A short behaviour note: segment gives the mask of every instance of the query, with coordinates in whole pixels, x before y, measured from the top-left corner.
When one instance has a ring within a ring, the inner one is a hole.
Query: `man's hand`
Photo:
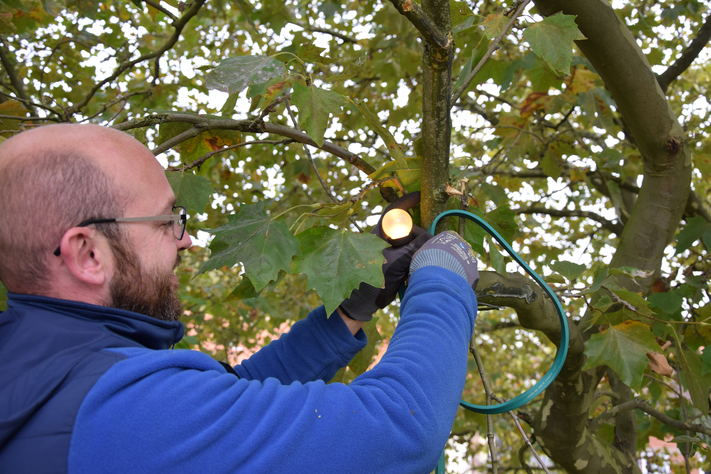
[[[445,231],[430,240],[419,249],[412,258],[410,269],[410,274],[419,269],[428,266],[438,266],[452,271],[465,278],[474,290],[479,280],[478,263],[474,253],[470,244],[460,237],[457,233],[450,231]]]
[[[384,283],[383,288],[376,288],[362,282],[358,289],[353,290],[350,297],[340,305],[340,309],[350,318],[359,321],[369,321],[377,310],[385,307],[395,299],[400,285],[406,281],[409,276],[410,263],[415,252],[433,237],[427,231],[414,225],[411,233],[415,238],[403,245],[389,247],[383,250],[385,261],[383,265]],[[384,215],[392,209],[397,208],[405,210],[411,209],[420,202],[420,192],[416,192],[405,195],[387,207],[383,212],[378,223],[371,232],[384,240],[388,240],[382,229],[382,220]]]

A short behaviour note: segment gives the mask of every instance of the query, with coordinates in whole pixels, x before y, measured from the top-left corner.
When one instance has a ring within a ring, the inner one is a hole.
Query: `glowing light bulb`
[[[406,211],[396,208],[387,212],[383,218],[382,223],[382,228],[387,237],[391,239],[399,239],[408,236],[412,229],[413,224],[411,216]]]

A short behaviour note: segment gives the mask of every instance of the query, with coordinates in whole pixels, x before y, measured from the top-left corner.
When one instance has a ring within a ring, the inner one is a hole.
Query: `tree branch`
[[[265,122],[204,117],[196,115],[177,113],[151,115],[114,125],[112,128],[123,131],[159,125],[163,123],[191,123],[193,127],[156,147],[152,152],[157,155],[188,139],[196,136],[203,132],[210,130],[233,130],[252,134],[267,133],[278,135],[319,148],[315,142],[306,134],[285,126]],[[366,174],[372,174],[376,169],[353,153],[330,142],[325,141],[321,149],[347,161]]]
[[[210,152],[188,164],[176,167],[169,167],[168,170],[173,171],[182,171],[191,169],[200,166],[210,158],[220,153],[246,146],[261,144],[267,144],[276,145],[293,143],[295,140],[287,139],[282,140],[255,140],[244,142],[229,146]]]
[[[618,222],[613,222],[593,212],[580,210],[556,209],[552,209],[537,207],[531,207],[524,209],[518,209],[512,210],[518,214],[544,214],[556,217],[579,217],[591,219],[601,224],[604,228],[617,235],[620,235],[624,228],[624,225]]]
[[[661,74],[656,76],[658,82],[663,92],[666,94],[669,85],[681,75],[695,60],[711,38],[711,15],[708,15],[704,23],[693,40],[679,58]]]
[[[630,400],[630,401],[620,404],[605,412],[590,421],[590,428],[593,432],[606,421],[614,417],[619,413],[635,409],[638,409],[648,414],[668,426],[683,431],[691,431],[711,436],[711,428],[698,424],[683,422],[670,417],[656,410],[642,400]]]
[[[449,48],[452,42],[451,38],[444,34],[437,27],[414,0],[390,0],[397,10],[411,22],[418,30],[426,41],[443,49]]]
[[[13,65],[8,55],[7,48],[4,39],[0,36],[0,61],[7,74],[16,93],[24,102],[26,107],[32,115],[37,115],[37,110],[32,104],[26,92],[23,82],[17,75]]]
[[[341,33],[334,30],[324,28],[314,27],[309,25],[304,22],[299,22],[295,20],[290,20],[288,22],[300,27],[306,31],[327,34],[340,39],[344,41],[349,43],[358,44],[358,40]]]
[[[10,120],[23,121],[45,121],[58,122],[56,118],[32,116],[34,117],[25,117],[9,115],[0,115],[0,120],[5,119]]]
[[[516,20],[521,14],[531,0],[524,0],[516,10],[502,32],[494,40],[485,54],[470,73],[462,84],[456,89],[452,95],[451,105],[455,105],[463,93],[469,86],[476,75],[496,49],[498,49],[498,45],[513,25]]]
[[[499,119],[494,116],[490,115],[486,109],[480,105],[474,100],[468,96],[462,96],[461,100],[456,104],[459,108],[464,110],[468,110],[479,115],[487,121],[493,126],[495,126],[499,123]]]
[[[169,11],[160,5],[159,3],[152,0],[142,0],[143,2],[159,11],[163,13],[170,18],[172,22],[177,22],[179,19],[175,16]]]
[[[189,9],[185,12],[183,16],[173,23],[175,30],[173,34],[159,50],[148,54],[143,55],[131,61],[123,61],[111,76],[94,85],[84,99],[78,103],[67,109],[66,114],[70,117],[78,112],[89,103],[92,98],[101,88],[117,79],[122,74],[139,63],[153,59],[159,60],[162,55],[176,44],[180,37],[184,28],[190,19],[197,15],[206,0],[194,0]]]
[[[580,168],[567,167],[561,170],[562,176],[569,176],[571,170],[576,169],[587,174],[594,185],[600,178],[617,183],[621,190],[628,191],[637,194],[640,192],[640,187],[609,172],[599,170],[591,171]],[[711,212],[703,198],[697,194],[694,190],[690,190],[689,195],[684,212],[684,218],[688,219],[697,215],[702,216],[707,222],[711,223]],[[522,171],[501,170],[494,173],[493,174],[513,177],[523,179],[539,178],[543,179],[548,177],[542,169],[535,168]],[[602,193],[608,197],[610,194]],[[600,188],[597,189],[602,192]]]

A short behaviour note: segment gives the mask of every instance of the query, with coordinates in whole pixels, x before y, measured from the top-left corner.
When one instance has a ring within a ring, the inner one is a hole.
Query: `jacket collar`
[[[20,294],[8,292],[7,306],[9,311],[44,311],[72,318],[86,321],[116,335],[129,339],[150,349],[168,349],[183,338],[184,326],[180,321],[163,321],[141,314],[130,311],[78,302],[34,295]]]

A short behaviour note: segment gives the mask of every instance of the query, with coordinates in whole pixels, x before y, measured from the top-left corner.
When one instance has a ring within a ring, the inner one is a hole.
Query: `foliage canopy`
[[[465,207],[488,220],[560,294],[571,319],[571,350],[563,372],[555,384],[521,413],[542,450],[558,467],[577,472],[637,472],[639,461],[651,471],[669,463],[648,447],[649,437],[675,439],[687,464],[705,466],[711,432],[708,395],[711,384],[711,306],[708,291],[711,237],[708,62],[705,46],[711,36],[707,2],[539,0],[533,2],[410,0],[373,1],[295,0],[160,0],[0,0],[0,130],[4,138],[26,127],[63,122],[95,122],[126,131],[151,148],[163,163],[180,205],[190,209],[189,231],[212,233],[209,249],[192,247],[180,275],[190,331],[183,344],[232,361],[269,340],[322,301],[330,312],[362,281],[380,286],[383,243],[366,231],[373,217],[400,192],[423,191],[423,203],[414,218],[425,227],[444,209]],[[480,254],[484,271],[477,293],[481,302],[507,309],[480,312],[476,340],[495,394],[509,398],[528,388],[550,365],[559,336],[552,307],[478,226],[453,220],[442,224],[462,233]],[[392,306],[367,328],[371,344],[337,379],[346,382],[367,368],[397,323],[397,308]],[[465,443],[469,457],[488,449],[475,434],[488,432],[486,418],[462,411],[453,429],[453,443]],[[531,464],[507,417],[490,421],[501,441],[499,465]],[[467,400],[484,404],[482,381],[473,375],[464,393]]]

